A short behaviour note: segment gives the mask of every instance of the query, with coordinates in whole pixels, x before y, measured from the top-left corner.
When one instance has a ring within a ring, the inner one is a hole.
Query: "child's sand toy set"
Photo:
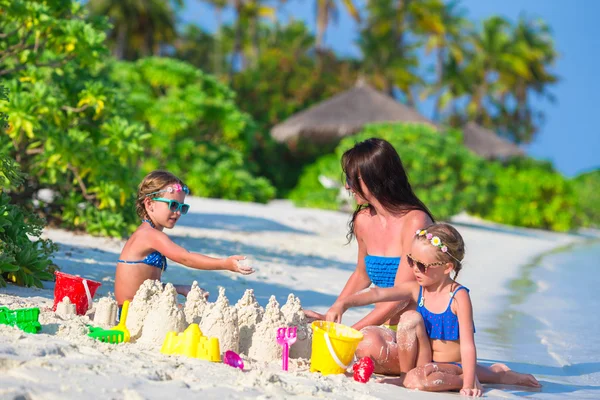
[[[350,327],[331,322],[315,321],[311,326],[313,333],[310,372],[319,372],[324,375],[345,373],[355,360],[354,354],[363,337],[362,333]],[[235,368],[244,369],[244,362],[239,354],[229,349],[222,353],[218,337],[205,337],[197,323],[190,323],[186,329],[180,333],[173,331],[167,333],[160,351],[164,355],[176,355],[200,359],[212,362],[222,362]],[[60,305],[70,306],[77,315],[85,315],[91,307],[94,295],[101,283],[56,271],[56,281],[53,311],[60,313]],[[38,308],[31,308],[12,310],[0,306],[0,324],[15,326],[28,333],[39,333],[42,329],[38,319],[40,311]],[[104,343],[117,344],[130,342],[130,333],[127,327],[127,320],[130,301],[124,301],[118,325],[109,329],[88,325],[89,331],[88,336]],[[282,347],[282,370],[287,371],[291,346],[297,341],[297,327],[282,327],[277,329],[276,343]],[[354,379],[359,382],[367,382],[373,371],[373,361],[366,357],[353,364]]]

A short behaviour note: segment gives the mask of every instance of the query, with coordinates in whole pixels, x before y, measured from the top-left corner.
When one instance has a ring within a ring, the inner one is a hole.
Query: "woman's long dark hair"
[[[404,214],[412,210],[420,210],[424,212],[434,221],[433,215],[413,191],[398,153],[390,143],[382,139],[376,138],[371,138],[357,144],[343,154],[341,162],[348,186],[355,192],[365,199],[365,195],[361,189],[360,180],[362,180],[374,198],[378,200],[385,209],[395,214]],[[347,236],[349,243],[354,237],[354,223],[359,212],[365,208],[373,209],[371,204],[357,206],[349,223],[349,231]]]

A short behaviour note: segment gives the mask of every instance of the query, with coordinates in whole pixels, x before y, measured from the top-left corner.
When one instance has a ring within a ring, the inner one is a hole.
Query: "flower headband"
[[[449,254],[447,246],[442,243],[441,239],[437,236],[433,236],[433,234],[429,233],[424,229],[420,229],[416,231],[415,236],[420,237],[421,237],[425,236],[427,240],[429,240],[431,244],[432,245],[439,248],[444,253],[448,255],[455,260],[460,263],[462,261],[460,260],[459,260],[450,253]]]
[[[173,185],[161,190],[144,195],[147,196],[145,197],[150,196],[156,194],[167,192],[170,193],[183,191],[187,196],[190,193],[189,188],[185,185],[177,184],[173,184]]]

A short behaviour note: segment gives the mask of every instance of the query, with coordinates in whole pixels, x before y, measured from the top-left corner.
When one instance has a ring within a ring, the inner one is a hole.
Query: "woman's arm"
[[[432,222],[428,215],[421,211],[411,211],[405,216],[405,220],[399,240],[402,242],[401,260],[397,271],[394,285],[398,286],[408,282],[415,282],[414,274],[408,265],[406,256],[410,251],[416,230],[421,229],[431,224]],[[402,300],[379,304],[376,308],[366,316],[355,324],[353,328],[359,330],[367,326],[374,325],[380,325],[401,311],[406,305],[406,300]]]
[[[416,290],[419,286],[411,282],[388,288],[382,288],[374,287],[338,300],[330,309],[326,315],[326,320],[339,323],[344,312],[348,309],[354,307],[363,306],[376,303],[407,300],[414,299]]]
[[[477,390],[476,383],[476,349],[474,339],[474,330],[472,304],[467,290],[461,290],[455,294],[454,302],[456,303],[456,311],[459,323],[461,361],[463,369],[463,390],[467,390],[471,393],[473,389]]]
[[[226,270],[234,272],[238,272],[245,275],[250,274],[255,271],[251,268],[238,263],[246,257],[237,255],[222,259],[207,256],[197,253],[193,253],[176,244],[165,234],[159,231],[153,231],[148,234],[149,246],[161,253],[169,259],[191,268],[202,270]]]
[[[357,265],[355,270],[346,283],[341,293],[336,301],[344,298],[353,294],[370,286],[371,282],[366,271],[365,258],[367,254],[366,246],[361,238],[357,235],[358,251]]]

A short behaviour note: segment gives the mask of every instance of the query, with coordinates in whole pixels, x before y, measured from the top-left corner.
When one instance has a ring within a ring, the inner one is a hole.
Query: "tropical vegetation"
[[[549,26],[540,20],[522,17],[516,22],[496,15],[474,24],[459,1],[426,0],[418,1],[367,0],[363,8],[356,1],[314,0],[316,32],[300,21],[279,21],[279,9],[286,2],[206,0],[213,10],[216,30],[208,31],[201,20],[196,24],[178,23],[193,1],[75,0],[0,0],[0,80],[10,93],[10,101],[0,100],[0,110],[9,122],[0,135],[1,170],[0,227],[2,279],[37,285],[51,269],[47,256],[53,245],[38,239],[43,222],[100,235],[125,236],[135,225],[134,199],[136,186],[146,172],[164,167],[183,177],[195,195],[261,202],[287,196],[302,205],[330,208],[340,207],[337,190],[324,188],[318,176],[339,180],[339,156],[350,144],[369,136],[385,137],[399,149],[422,198],[438,217],[445,218],[463,210],[503,223],[565,231],[580,225],[598,225],[597,172],[568,181],[549,166],[526,159],[488,163],[461,146],[460,128],[470,120],[515,143],[530,143],[539,133],[545,119],[532,96],[553,101],[552,87],[559,79],[553,69],[557,54]],[[382,124],[369,126],[356,136],[327,146],[304,144],[295,147],[273,141],[269,130],[293,114],[350,88],[360,77],[404,104],[417,107],[423,100],[433,100],[435,107],[431,116],[444,134],[425,127]],[[326,32],[339,13],[347,13],[357,22],[359,57],[340,56],[326,46]],[[425,165],[416,159],[432,151],[441,154],[436,165]],[[29,253],[23,238],[29,235],[35,239]]]

